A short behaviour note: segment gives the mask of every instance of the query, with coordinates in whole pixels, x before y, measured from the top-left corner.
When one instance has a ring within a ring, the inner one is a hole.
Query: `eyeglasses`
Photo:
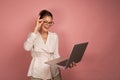
[[[49,24],[47,25],[51,26],[55,23],[53,21],[49,22],[48,21],[44,21],[44,24]]]

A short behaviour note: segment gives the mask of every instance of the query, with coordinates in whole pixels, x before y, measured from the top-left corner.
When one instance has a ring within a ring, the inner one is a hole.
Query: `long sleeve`
[[[55,49],[54,54],[54,58],[59,58],[60,57],[59,52],[59,45],[58,36],[56,34],[56,38]]]
[[[32,47],[33,49],[34,42],[37,36],[38,35],[32,32],[28,35],[27,39],[24,43],[24,49],[27,51],[31,51]]]

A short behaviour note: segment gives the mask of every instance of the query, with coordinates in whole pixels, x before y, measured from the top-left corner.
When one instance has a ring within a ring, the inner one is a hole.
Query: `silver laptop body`
[[[66,59],[61,57],[53,60],[51,60],[47,62],[44,63],[51,65],[55,65],[61,68],[66,69],[69,67],[72,62],[78,63],[79,62],[80,62],[87,47],[88,43],[89,42],[83,42],[85,43],[75,44],[70,55],[68,59]]]

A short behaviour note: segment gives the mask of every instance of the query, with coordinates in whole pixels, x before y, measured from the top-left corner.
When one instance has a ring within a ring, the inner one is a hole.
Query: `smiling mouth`
[[[45,29],[49,29],[49,27],[48,26],[44,26]]]

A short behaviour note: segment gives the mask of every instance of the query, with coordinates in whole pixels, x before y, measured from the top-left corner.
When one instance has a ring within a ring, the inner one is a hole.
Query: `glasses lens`
[[[45,24],[53,25],[54,24],[53,20],[52,22],[44,21]]]

